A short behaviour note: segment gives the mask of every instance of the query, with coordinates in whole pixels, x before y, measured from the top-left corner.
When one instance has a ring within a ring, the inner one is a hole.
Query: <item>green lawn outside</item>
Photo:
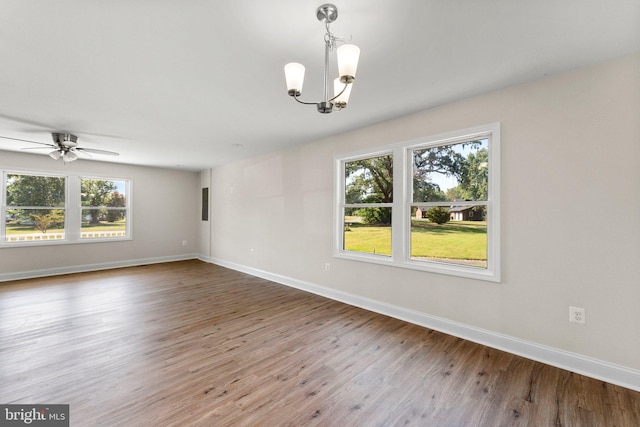
[[[32,225],[26,224],[6,223],[6,235],[12,235],[29,234],[42,233],[38,230]],[[51,228],[47,230],[47,233],[60,233],[64,232],[64,228]]]
[[[349,226],[345,232],[344,244],[346,250],[368,253],[372,253],[391,256],[391,226],[367,226],[354,221],[351,226]]]
[[[487,252],[487,227],[486,222],[476,221],[453,221],[440,225],[424,220],[412,220],[411,243],[411,258],[419,258],[432,259],[486,268]],[[353,220],[345,233],[345,249],[351,251],[391,255],[391,228],[387,226],[368,226]]]
[[[121,221],[109,222],[101,222],[97,225],[88,223],[89,222],[83,222],[81,226],[81,231],[84,232],[114,231],[126,231],[126,220],[119,220]]]
[[[485,221],[452,221],[439,225],[423,220],[413,220],[411,236],[411,257],[436,260],[485,268],[487,267],[487,226]]]

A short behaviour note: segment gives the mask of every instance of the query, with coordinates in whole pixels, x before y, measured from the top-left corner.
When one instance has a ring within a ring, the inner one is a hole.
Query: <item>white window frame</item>
[[[501,263],[500,202],[501,175],[500,168],[501,126],[499,122],[393,144],[373,150],[363,150],[334,156],[334,186],[335,190],[334,207],[334,257],[339,258],[463,277],[496,282],[500,282]],[[412,204],[413,170],[412,150],[460,143],[484,138],[488,138],[489,154],[489,185],[487,201],[472,203],[486,205],[487,209],[487,269],[435,261],[411,259],[411,208]],[[390,257],[344,250],[344,226],[345,192],[345,164],[352,161],[376,157],[392,153],[394,170],[393,184],[394,196],[390,206],[392,210],[392,256]]]
[[[11,248],[29,246],[39,246],[86,243],[107,242],[114,242],[133,239],[132,226],[132,180],[127,178],[78,173],[65,173],[45,171],[2,169],[0,174],[2,180],[0,200],[0,214],[2,218],[2,224],[0,224],[0,248]],[[65,238],[52,240],[38,240],[6,241],[6,183],[8,174],[16,174],[65,178]],[[81,237],[82,216],[81,195],[81,179],[96,179],[110,181],[125,181],[126,219],[126,236],[86,238]]]

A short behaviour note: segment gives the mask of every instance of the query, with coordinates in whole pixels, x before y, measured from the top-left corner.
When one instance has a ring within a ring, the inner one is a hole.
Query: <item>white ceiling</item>
[[[0,135],[50,143],[49,131],[69,131],[79,136],[80,146],[120,152],[120,157],[93,155],[96,160],[197,170],[307,142],[515,84],[526,82],[640,51],[640,0],[336,0],[340,18],[330,27],[336,35],[350,37],[361,49],[361,58],[348,109],[323,116],[313,106],[298,105],[286,95],[283,67],[286,62],[302,62],[307,69],[302,100],[320,101],[324,52],[324,27],[314,15],[322,0],[132,0],[0,0]],[[29,144],[0,138],[0,150],[20,150]]]

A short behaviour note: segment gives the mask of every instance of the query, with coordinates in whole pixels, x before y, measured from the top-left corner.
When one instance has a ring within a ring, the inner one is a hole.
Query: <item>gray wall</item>
[[[132,179],[133,240],[103,243],[88,243],[0,248],[0,279],[15,278],[37,270],[41,274],[62,272],[103,265],[113,266],[133,264],[140,260],[158,261],[164,259],[177,259],[196,256],[198,252],[199,230],[195,222],[199,217],[199,173],[126,165],[85,160],[81,160],[65,165],[60,161],[55,161],[45,155],[25,154],[16,152],[0,151],[0,167],[6,169],[62,173],[69,171],[95,176],[126,178]],[[188,245],[181,245],[185,239]]]
[[[640,281],[636,267],[640,258],[640,78],[640,56],[635,56],[510,88],[293,148],[216,168],[211,171],[211,260],[267,273],[445,319],[636,370],[640,369]],[[499,121],[502,125],[502,280],[500,284],[332,258],[333,170],[335,155]],[[568,323],[568,307],[572,305],[586,308],[586,325]],[[327,262],[331,263],[331,272],[323,269]],[[351,108],[358,108],[355,95]]]

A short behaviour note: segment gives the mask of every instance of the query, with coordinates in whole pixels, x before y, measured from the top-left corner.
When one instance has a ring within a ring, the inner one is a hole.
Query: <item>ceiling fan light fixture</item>
[[[76,160],[77,158],[78,160],[78,155],[72,151],[68,151],[61,155],[64,162],[71,162]]]
[[[298,103],[309,105],[316,105],[319,113],[331,113],[335,109],[340,110],[346,106],[351,88],[355,78],[360,52],[358,47],[352,44],[345,44],[337,48],[337,59],[339,75],[338,79],[341,84],[339,91],[334,83],[335,95],[329,99],[329,53],[336,48],[337,44],[345,41],[331,33],[329,25],[337,19],[338,15],[337,7],[332,4],[322,4],[316,11],[316,16],[318,20],[324,23],[326,30],[324,37],[325,47],[324,78],[324,96],[322,102],[303,102],[297,98],[301,95],[304,79],[305,67],[298,63],[288,63],[284,68],[288,95],[293,97]]]
[[[55,160],[57,160],[61,158],[62,157],[62,153],[58,150],[55,150],[51,152],[50,151],[49,156]]]

